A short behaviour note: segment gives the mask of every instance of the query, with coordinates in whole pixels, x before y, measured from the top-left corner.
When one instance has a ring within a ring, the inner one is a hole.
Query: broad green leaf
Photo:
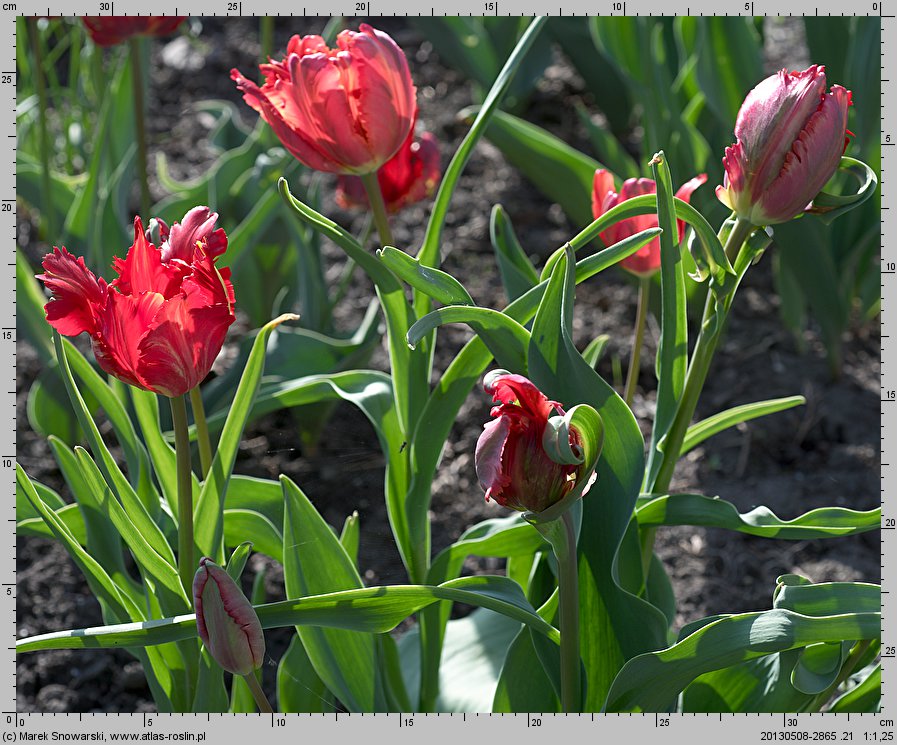
[[[811,209],[825,225],[829,225],[839,216],[856,208],[872,196],[878,185],[878,177],[869,165],[856,159],[846,156],[842,156],[838,169],[849,174],[858,182],[858,191],[844,195],[838,195],[823,191],[818,194],[813,200]]]
[[[333,531],[298,487],[286,477],[281,477],[285,502],[284,531],[284,575],[287,598],[293,598],[362,588],[363,584],[353,561],[343,548]],[[333,694],[351,711],[370,711],[374,709],[376,647],[373,635],[353,631],[297,626],[297,631],[315,670]]]
[[[447,622],[445,633],[445,642],[438,669],[438,696],[431,704],[431,710],[447,712],[487,712],[491,710],[506,653],[521,628],[519,624],[499,614],[480,609],[465,617]],[[421,646],[418,627],[413,628],[398,641],[406,682],[413,695],[419,688],[421,667],[419,663]]]
[[[528,625],[557,644],[560,640],[558,631],[535,612],[524,596],[519,586],[504,576],[481,576],[465,577],[436,586],[422,585],[396,585],[337,592],[256,606],[256,611],[263,629],[298,625],[318,626],[376,633],[389,632],[409,616],[432,603],[444,600],[486,608]],[[171,618],[134,623],[63,631],[30,637],[17,641],[16,652],[25,652],[52,649],[110,648],[154,645],[196,637],[195,615],[188,614]]]
[[[417,259],[396,248],[386,246],[376,252],[378,256],[389,269],[400,279],[406,282],[415,289],[445,305],[476,305],[468,292],[459,281],[449,274],[438,269],[421,264]]]
[[[607,696],[604,711],[667,711],[682,689],[702,673],[723,668],[761,656],[798,648],[820,642],[839,642],[845,639],[877,639],[881,631],[880,613],[853,613],[830,616],[810,617],[780,609],[734,615],[715,620],[668,649],[640,655],[626,663],[615,680]]]
[[[801,711],[810,701],[812,697],[801,693],[792,686],[790,676],[798,651],[794,650],[777,654],[771,654],[700,675],[684,689],[681,710],[688,713],[760,713]]]
[[[498,111],[492,118],[486,133],[487,138],[498,148],[512,165],[518,169],[549,199],[561,205],[575,225],[585,225],[592,221],[591,197],[592,185],[595,170],[602,167],[599,162],[580,152],[540,127],[506,113]]]
[[[662,150],[650,161],[657,186],[657,207],[658,223],[663,232],[660,236],[661,329],[656,358],[656,372],[658,381],[656,410],[652,430],[644,483],[652,486],[662,460],[659,444],[669,431],[679,406],[683,391],[688,360],[688,332],[685,276],[674,211],[672,182],[669,165]]]
[[[526,712],[557,712],[561,711],[558,697],[539,659],[534,643],[534,637],[528,628],[522,627],[508,649],[499,675],[491,710],[494,713],[505,712],[509,713]]]
[[[224,514],[224,542],[226,547],[237,546],[251,538],[256,550],[282,563],[283,536],[279,527],[266,515],[251,509],[232,509],[225,507]]]
[[[242,574],[249,557],[252,551],[253,545],[251,541],[245,541],[235,547],[225,567],[227,574],[238,584],[240,583]]]
[[[75,349],[54,330],[54,341],[61,374],[80,425],[85,434],[106,482],[119,498],[128,517],[157,554],[170,563],[174,565],[174,554],[161,531],[149,513],[146,504],[140,497],[114,460],[87,408],[83,398],[74,382],[68,359],[68,349]],[[95,386],[100,395],[99,400],[112,411],[116,410],[117,397],[106,387],[106,392]],[[83,380],[89,380],[91,376],[82,368],[89,365],[79,353],[72,355],[73,363],[84,375]],[[142,475],[138,480],[148,484],[145,468]],[[121,422],[122,431],[127,433],[127,425]],[[143,447],[136,443],[135,449]]]
[[[622,179],[638,178],[641,172],[638,164],[626,150],[609,129],[594,121],[587,110],[582,104],[578,103],[576,107],[576,112],[587,133],[600,162],[607,165],[607,169]]]
[[[496,117],[502,115],[497,109],[507,92],[518,69],[547,21],[547,17],[536,17],[530,23],[526,31],[519,40],[492,85],[469,130],[460,144],[444,174],[435,198],[422,247],[417,257],[422,265],[436,267],[440,262],[440,248],[442,232],[453,193],[476,144]],[[429,311],[429,302],[423,303],[416,299],[415,308],[419,317]]]
[[[509,218],[500,204],[493,205],[490,221],[490,237],[501,275],[504,288],[510,303],[538,284],[539,276],[519,242]]]
[[[734,505],[721,499],[697,494],[674,494],[647,498],[638,505],[636,514],[641,527],[654,527],[662,525],[688,525],[725,528],[763,537],[794,540],[804,540],[855,534],[880,528],[880,509],[858,511],[838,507],[814,509],[790,520],[781,519],[765,506],[759,506],[745,513],[739,513]]]
[[[132,618],[122,593],[99,563],[87,553],[50,508],[44,504],[24,470],[16,463],[17,488],[21,488],[25,496],[46,523],[56,538],[65,548],[84,575],[94,596],[103,601],[118,620]]]
[[[581,535],[589,537],[579,543],[581,653],[586,671],[585,711],[599,709],[616,673],[627,659],[641,652],[661,647],[666,641],[666,620],[659,610],[621,587],[616,564],[617,553],[631,519],[644,469],[643,440],[630,410],[608,384],[600,378],[576,350],[571,339],[575,276],[572,248],[568,248],[555,267],[534,321],[529,356],[529,369],[532,380],[548,397],[567,406],[578,403],[587,403],[596,410],[611,436],[607,438],[597,467],[597,480],[582,501],[583,514]]]
[[[690,426],[687,431],[680,452],[680,456],[686,453],[710,437],[736,425],[757,418],[789,409],[806,403],[806,399],[800,395],[783,398],[767,400],[739,406],[721,412]]]
[[[156,586],[156,593],[163,611],[167,614],[175,613],[191,606],[191,602],[187,598],[173,561],[156,553],[148,539],[131,520],[123,507],[115,498],[89,454],[82,448],[76,447],[75,452],[83,477],[96,497],[99,505],[131,552],[140,569],[150,577]]]
[[[357,567],[358,565],[358,555],[360,539],[360,520],[357,510],[350,515],[345,519],[339,538],[340,543],[346,553]]]
[[[763,77],[762,58],[762,42],[754,24],[753,18],[695,17],[684,17],[678,20],[681,24],[695,25],[696,44],[692,47],[695,51],[697,80],[710,108],[721,123],[728,127],[734,122],[745,96]]]
[[[177,514],[177,484],[176,455],[174,448],[165,440],[162,431],[157,394],[129,386],[129,390],[136,418],[141,430],[143,441],[146,445],[155,476],[172,513]],[[192,487],[194,504],[199,495],[199,483],[194,473],[192,480]]]
[[[34,274],[34,270],[17,245],[16,250],[16,293],[17,315],[17,333],[23,332],[25,337],[34,347],[44,364],[48,364],[55,359],[55,351],[53,347],[51,328],[45,319],[44,306],[47,300]]]
[[[87,546],[87,533],[82,515],[77,504],[68,504],[54,510],[58,519],[66,528],[74,539],[82,546]],[[56,538],[52,530],[40,516],[24,518],[17,518],[16,527],[16,534],[52,539]]]
[[[284,321],[296,319],[292,314],[285,314],[271,321],[259,331],[221,434],[208,477],[202,485],[194,510],[195,541],[199,555],[208,556],[223,564],[224,505],[228,484],[233,468],[239,444],[247,418],[258,389],[263,371],[266,345],[271,332]]]
[[[826,616],[846,613],[877,612],[881,610],[881,586],[869,583],[853,582],[837,582],[813,583],[798,575],[783,575],[778,578],[772,607],[784,609],[810,616]]]
[[[854,642],[846,642],[826,642],[811,644],[800,651],[791,675],[791,683],[798,691],[810,695],[817,695],[828,689],[836,680]]]
[[[54,362],[42,369],[32,384],[27,396],[27,414],[28,422],[32,429],[43,438],[56,436],[70,446],[80,441],[83,435],[70,403],[66,389]]]
[[[408,343],[413,347],[437,327],[449,323],[466,323],[478,334],[500,365],[525,375],[526,369],[526,350],[530,337],[527,329],[502,312],[483,307],[460,305],[436,309],[417,321],[408,331]]]
[[[56,438],[51,436],[49,443],[60,470],[80,511],[86,534],[86,540],[83,544],[92,557],[98,561],[122,591],[127,592],[129,587],[133,588],[132,597],[136,598],[142,594],[142,590],[132,579],[124,564],[122,543],[120,535],[100,504],[100,494],[96,492],[85,478],[78,458],[74,450]]]
[[[192,711],[200,713],[217,713],[226,712],[229,707],[228,695],[224,684],[223,671],[211,656],[207,648],[203,647],[199,659],[199,667],[194,700],[192,706]]]
[[[831,705],[828,711],[832,713],[853,713],[878,712],[881,708],[881,700],[882,678],[881,663],[879,663],[856,685],[838,697]]]
[[[287,650],[281,658],[277,670],[277,711],[285,713],[321,713],[334,711],[335,704],[333,695],[315,671],[298,634],[293,637]]]

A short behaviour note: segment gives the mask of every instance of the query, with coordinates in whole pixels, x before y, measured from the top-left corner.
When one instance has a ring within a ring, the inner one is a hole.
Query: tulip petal
[[[102,369],[130,384],[146,389],[155,390],[143,377],[139,371],[141,354],[139,350],[141,341],[165,303],[165,299],[160,293],[148,292],[138,295],[126,295],[111,290],[101,320],[100,326],[93,338],[94,353]]]
[[[780,173],[759,200],[760,207],[765,214],[771,217],[770,222],[779,222],[790,219],[805,210],[812,199],[820,192],[836,169],[844,149],[844,133],[846,129],[850,94],[842,86],[833,86],[820,107],[810,118],[786,157]]]
[[[690,199],[693,192],[707,181],[707,174],[699,174],[681,186],[674,195],[676,197],[690,204]],[[681,220],[677,220],[678,236],[678,241],[681,242],[684,237],[686,229],[686,223]]]
[[[809,118],[818,107],[825,92],[826,82],[823,66],[813,65],[806,70],[799,72],[787,72],[782,70],[760,82],[747,96],[739,111],[735,127],[735,134],[744,149],[744,156],[751,165],[751,191],[755,202],[781,170],[784,159]]]
[[[295,106],[287,107],[287,100],[280,91],[282,81],[278,80],[276,88],[271,88],[267,85],[262,90],[253,82],[245,78],[235,69],[231,69],[231,77],[237,84],[238,89],[243,93],[244,101],[259,113],[272,128],[284,147],[295,157],[310,168],[325,172],[342,173],[340,164],[327,157],[305,133],[301,119],[295,115],[290,117],[289,124],[281,113],[281,109],[289,113],[295,112]],[[269,99],[269,92],[273,98]]]
[[[188,264],[192,262],[198,243],[203,243],[203,252],[212,257],[217,257],[227,250],[227,239],[224,229],[214,229],[219,215],[205,206],[197,206],[190,210],[180,222],[172,225],[169,232],[168,239],[161,247],[161,259],[166,263],[174,259],[178,259]]]
[[[44,306],[48,322],[61,334],[67,336],[76,336],[82,332],[95,333],[99,324],[98,319],[106,302],[108,291],[106,283],[102,278],[98,278],[86,267],[83,257],[77,258],[64,248],[54,248],[53,253],[45,256],[42,263],[45,273],[38,275],[52,294],[52,299]]]
[[[163,262],[161,250],[147,240],[140,218],[136,217],[134,225],[134,242],[124,259],[116,257],[113,261],[113,267],[120,277],[112,281],[111,286],[126,295],[136,295],[148,292],[157,292],[167,299],[173,296],[178,290],[184,275],[189,270],[183,265],[167,264]]]
[[[593,178],[592,201],[592,211],[594,219],[597,219],[617,202],[613,175],[608,171],[604,169],[597,169]],[[611,195],[613,199],[608,199]]]
[[[477,441],[475,452],[475,465],[478,479],[488,498],[493,489],[500,490],[502,483],[501,455],[510,431],[510,421],[508,417],[501,416],[486,423]]]
[[[182,395],[202,382],[207,375],[224,341],[228,329],[234,319],[233,314],[226,305],[216,305],[208,307],[197,307],[200,303],[186,294],[167,300],[157,313],[153,327],[141,338],[139,346],[139,374],[154,390],[170,397]]]

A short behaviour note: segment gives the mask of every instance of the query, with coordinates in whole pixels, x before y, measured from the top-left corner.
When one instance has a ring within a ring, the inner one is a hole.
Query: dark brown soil
[[[752,400],[802,393],[808,405],[753,422],[720,435],[691,452],[680,466],[672,489],[722,496],[744,510],[763,503],[787,518],[817,506],[840,505],[866,510],[877,504],[879,489],[879,322],[855,328],[846,342],[843,377],[831,381],[819,337],[810,329],[803,356],[779,320],[768,255],[747,277],[699,407],[699,417]],[[679,609],[676,625],[713,613],[768,609],[776,576],[793,571],[817,580],[879,580],[879,533],[827,541],[793,542],[766,540],[718,530],[673,527],[658,531],[658,551],[673,579]],[[383,460],[371,427],[357,411],[346,405],[338,407],[314,459],[303,457],[290,416],[279,412],[251,425],[243,440],[236,471],[272,477],[284,472],[299,482],[331,525],[338,525],[355,509],[360,513],[362,532],[360,563],[366,583],[381,584],[406,580],[389,531],[382,495]],[[488,236],[489,211],[494,202],[504,204],[526,249],[542,258],[576,232],[557,205],[550,205],[505,161],[497,149],[485,142],[478,146],[455,195],[443,243],[444,268],[459,278],[479,303],[499,307],[505,303]],[[209,98],[240,100],[227,75],[231,66],[250,72],[258,55],[256,28],[249,20],[203,20],[198,51],[204,60],[202,69],[186,73],[164,66],[157,43],[151,97],[152,149],[166,151],[182,179],[208,166],[207,132],[190,112],[192,102]],[[125,653],[57,651],[21,656],[18,662],[18,711],[142,711],[154,708],[138,664]],[[77,569],[58,545],[41,539],[20,539],[18,546],[18,636],[101,623],[99,611]],[[432,521],[434,551],[444,547],[475,521],[503,513],[493,504],[486,504],[475,477],[472,455],[489,407],[486,396],[474,390],[456,422],[433,488]],[[463,134],[455,113],[474,101],[470,86],[442,65],[427,43],[398,19],[377,19],[409,53],[419,94],[421,123],[440,138],[445,166]],[[602,332],[612,339],[599,371],[613,382],[615,360],[626,362],[635,307],[634,288],[620,272],[610,271],[591,280],[579,289],[575,333],[580,348]],[[569,100],[578,94],[575,79],[560,61],[549,70],[526,115],[578,146],[585,147]],[[19,460],[32,476],[65,492],[46,443],[29,429],[25,413],[26,394],[39,365],[33,349],[19,342],[18,425]],[[404,211],[395,225],[398,245],[415,250],[430,207],[423,205]],[[371,296],[368,282],[358,277],[336,319],[347,330],[357,324]],[[450,327],[442,330],[436,361],[437,375],[471,334],[463,328]],[[275,665],[285,647],[287,632],[270,634],[266,687],[273,687]],[[278,29],[277,46],[283,46],[289,34],[319,31],[323,21],[295,19]],[[652,361],[657,323],[650,326],[640,382],[653,391]],[[33,260],[46,250],[23,223],[18,239]],[[272,565],[266,582],[270,600],[282,597],[282,575]],[[653,408],[653,392],[636,396],[635,411],[644,420]],[[501,571],[499,561],[469,563],[467,571]],[[329,245],[326,254],[335,275],[343,262],[339,250]],[[358,218],[332,209],[331,214],[345,226],[358,228]],[[371,366],[387,369],[383,350],[376,353]],[[269,563],[256,554],[249,569]]]

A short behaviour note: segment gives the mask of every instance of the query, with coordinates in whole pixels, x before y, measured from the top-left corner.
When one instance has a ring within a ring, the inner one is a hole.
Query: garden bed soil
[[[804,353],[780,321],[768,254],[746,279],[698,409],[699,417],[760,398],[804,394],[807,405],[754,421],[714,437],[687,455],[679,466],[672,490],[723,496],[743,511],[764,503],[785,519],[821,505],[869,509],[879,503],[879,321],[855,327],[845,343],[843,374],[832,380],[818,335],[812,327],[803,335]],[[796,572],[815,580],[879,580],[879,532],[827,541],[776,541],[713,529],[680,527],[659,529],[656,549],[672,579],[678,603],[676,626],[709,614],[768,609],[777,575]],[[290,415],[282,411],[251,424],[241,444],[235,471],[272,478],[283,472],[298,482],[330,523],[338,527],[353,510],[359,511],[362,533],[359,567],[370,585],[407,581],[389,530],[382,494],[383,458],[370,425],[353,407],[338,406],[313,459],[302,454]],[[488,237],[489,208],[503,203],[526,250],[543,258],[577,231],[556,205],[551,205],[485,141],[477,147],[454,196],[443,243],[444,268],[460,279],[480,304],[500,307],[505,302]],[[247,19],[202,19],[201,50],[154,43],[153,89],[150,93],[151,150],[166,152],[178,179],[194,175],[209,165],[208,131],[191,112],[193,102],[210,98],[233,99],[253,121],[228,77],[231,66],[252,72],[258,53],[256,26]],[[62,650],[19,656],[17,710],[24,712],[152,711],[154,707],[138,663],[124,652]],[[98,608],[79,572],[59,545],[47,540],[21,537],[17,549],[17,629],[19,637],[102,622]],[[434,552],[454,541],[467,526],[505,511],[484,500],[473,465],[474,445],[490,410],[486,395],[474,390],[456,421],[434,484],[431,514]],[[475,101],[470,85],[443,65],[427,43],[400,19],[377,19],[408,51],[419,92],[421,124],[440,139],[444,166],[465,132],[455,113]],[[610,344],[598,368],[605,379],[614,380],[614,359],[627,363],[636,292],[621,271],[608,271],[578,288],[574,337],[580,349],[598,334],[610,334]],[[525,116],[574,144],[588,150],[571,102],[581,94],[576,77],[559,59],[549,70]],[[65,492],[47,443],[29,429],[25,409],[26,395],[40,364],[27,342],[18,342],[18,459],[33,477]],[[652,361],[658,329],[652,318],[641,370],[642,385],[633,407],[643,423],[653,407]],[[395,227],[397,245],[415,250],[429,211],[427,203],[402,212]],[[346,330],[356,326],[369,301],[371,285],[359,275],[336,319]],[[471,336],[465,328],[447,326],[440,333],[435,376]],[[272,691],[276,666],[292,631],[269,631],[265,687]],[[262,555],[253,556],[246,577],[266,566],[268,599],[283,597],[282,572]],[[319,31],[324,21],[296,19],[278,26],[277,47],[283,47],[289,34]],[[20,221],[19,241],[33,262],[47,249],[26,221]],[[501,572],[500,560],[468,560],[466,572]],[[336,247],[325,247],[334,277],[344,260]],[[345,226],[358,228],[358,218],[334,209],[329,213]],[[202,61],[201,69],[174,69],[192,54]],[[381,349],[370,364],[386,370],[387,357]]]

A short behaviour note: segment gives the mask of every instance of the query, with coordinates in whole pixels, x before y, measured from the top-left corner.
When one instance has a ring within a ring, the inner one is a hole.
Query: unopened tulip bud
[[[491,411],[493,419],[485,425],[476,445],[475,462],[478,477],[488,500],[493,499],[500,505],[520,511],[538,513],[557,503],[574,488],[583,468],[582,464],[564,464],[553,460],[545,449],[543,440],[550,418],[556,410],[563,413],[559,403],[550,400],[526,377],[497,370],[486,377],[484,388],[497,404]],[[580,447],[580,434],[572,427],[569,434],[570,446]]]
[[[264,635],[257,615],[253,607],[232,578],[209,558],[204,557],[194,578],[193,592],[198,634],[214,659],[223,669],[236,675],[248,675],[261,666],[264,659],[265,649]]]
[[[717,197],[741,218],[759,226],[786,222],[805,211],[837,169],[851,133],[847,129],[848,108],[852,105],[851,92],[839,85],[833,85],[827,93],[824,66],[814,65],[801,73],[782,70],[759,83],[747,96],[740,109],[735,126],[736,144],[727,148],[723,162],[725,170],[724,184],[716,188]]]

